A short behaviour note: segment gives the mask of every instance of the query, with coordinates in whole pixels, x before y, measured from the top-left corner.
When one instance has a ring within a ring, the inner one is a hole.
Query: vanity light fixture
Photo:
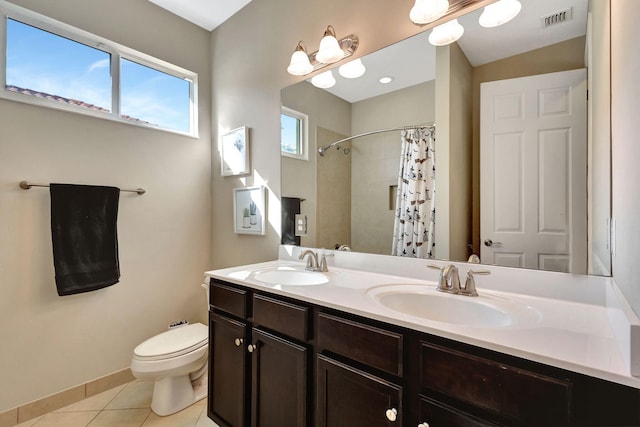
[[[449,0],[416,0],[416,1],[410,12],[410,18],[415,24],[422,25],[432,22],[442,17],[449,9]]]
[[[318,88],[325,89],[333,87],[337,83],[333,75],[331,70],[327,71],[319,74],[311,78],[311,83]]]
[[[358,37],[352,34],[338,40],[335,36],[335,31],[331,25],[329,25],[321,41],[319,50],[308,55],[301,40],[291,57],[290,64],[286,70],[293,75],[305,75],[348,57],[352,56],[359,44]]]
[[[479,18],[479,24],[483,27],[492,28],[504,24],[508,22],[518,15],[521,9],[521,3],[517,0],[500,0],[489,5],[484,8],[483,12]]]
[[[343,77],[351,79],[361,77],[365,73],[366,69],[360,58],[359,58],[352,61],[342,65],[339,68],[339,74]]]
[[[300,41],[291,57],[290,64],[287,69],[288,72],[293,75],[305,75],[311,73],[314,69],[310,62],[309,58],[303,45],[302,41]]]
[[[344,53],[340,46],[336,37],[334,28],[329,24],[320,43],[319,50],[316,55],[316,60],[325,64],[330,64],[338,61],[344,58]]]
[[[458,23],[457,18],[433,28],[428,38],[429,42],[430,43],[435,46],[442,46],[447,45],[456,41],[464,34],[464,27]]]

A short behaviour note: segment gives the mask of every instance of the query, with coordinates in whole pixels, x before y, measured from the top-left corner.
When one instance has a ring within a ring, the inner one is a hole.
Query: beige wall
[[[351,245],[351,188],[349,184],[351,180],[351,157],[341,150],[333,149],[327,151],[323,157],[318,157],[317,170],[317,243],[315,247],[333,249],[338,245]],[[341,134],[318,126],[317,131],[317,138],[319,146],[325,146],[345,138],[349,135]],[[341,148],[351,148],[351,142],[340,143]]]
[[[329,158],[335,157],[333,152],[325,154],[325,158],[319,158],[317,154],[317,147],[326,145],[342,138],[327,140],[330,136],[324,134],[324,139],[320,142],[319,128],[327,129],[342,135],[350,134],[351,118],[351,104],[324,90],[319,89],[307,82],[301,82],[282,89],[281,98],[282,105],[308,115],[308,145],[309,155],[307,160],[296,159],[284,156],[281,159],[281,195],[287,197],[298,197],[306,199],[301,206],[301,212],[307,215],[308,225],[308,235],[301,238],[301,245],[309,247],[321,247],[317,239],[321,237],[317,231],[323,226],[318,224],[319,209],[325,209],[320,204],[318,199],[319,185],[324,189],[329,184],[328,177],[324,175],[322,180],[318,181],[319,173],[318,169],[319,161],[330,162]],[[328,219],[323,214],[322,220],[325,225]]]
[[[181,319],[206,322],[205,293],[201,287],[203,272],[211,267],[210,226],[211,222],[210,167],[211,146],[210,117],[210,34],[143,0],[60,0],[53,2],[34,0],[16,0],[16,4],[199,73],[199,139],[0,99],[0,353],[0,412],[19,405],[128,367],[134,346],[164,329],[170,322]],[[148,192],[143,196],[127,193],[121,194],[118,223],[121,278],[118,284],[98,291],[63,297],[57,295],[54,280],[50,231],[49,198],[47,189],[35,188],[27,191],[17,188],[20,180],[43,183],[54,182],[112,185],[122,187],[144,187]]]
[[[466,260],[469,254],[467,247],[470,241],[471,199],[471,184],[470,180],[471,162],[470,152],[471,136],[472,67],[457,43],[436,48],[436,218],[435,253],[437,259]]]
[[[367,136],[353,141],[351,154],[352,172],[358,179],[351,180],[352,209],[351,224],[352,237],[351,246],[354,251],[389,255],[391,251],[395,211],[389,207],[389,194],[390,186],[397,186],[400,155],[400,131]],[[435,121],[435,81],[431,81],[352,104],[352,135],[383,129],[413,125],[430,124]]]
[[[638,187],[640,180],[640,143],[640,130],[638,118],[638,99],[640,99],[640,51],[637,46],[640,39],[640,28],[637,24],[640,19],[640,3],[635,0],[616,0],[611,2],[612,107],[612,213],[616,223],[615,253],[612,258],[613,277],[633,308],[636,314],[640,315],[640,264],[637,259],[640,254],[640,223],[638,219],[640,211],[640,198]]]
[[[589,97],[588,108],[589,154],[588,175],[589,181],[588,204],[589,232],[588,236],[589,252],[589,273],[603,275],[611,275],[611,257],[608,245],[608,220],[611,214],[611,80],[610,57],[611,53],[610,20],[609,0],[590,0],[590,33],[587,40],[588,60],[588,89]]]
[[[480,248],[480,84],[484,82],[500,80],[554,72],[576,69],[585,67],[585,36],[570,40],[476,67],[473,70],[473,106],[472,183],[473,212],[472,227],[473,252],[479,254]]]

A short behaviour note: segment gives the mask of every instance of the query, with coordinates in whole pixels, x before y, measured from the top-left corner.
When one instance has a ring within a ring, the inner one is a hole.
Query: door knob
[[[426,422],[422,422],[424,423],[421,423],[417,426],[420,427],[430,427],[428,423]]]
[[[257,346],[253,344],[249,344],[247,350],[251,353],[253,353],[254,350],[256,350]]]
[[[396,421],[397,417],[397,410],[396,408],[392,408],[387,410],[386,410],[385,414],[387,419],[392,422]]]
[[[235,345],[238,347],[240,347],[243,342],[243,339],[241,338],[236,338],[234,341]]]
[[[484,239],[484,245],[488,247],[497,246],[501,246],[502,244],[502,242],[498,242],[498,241],[495,242],[490,239],[486,239],[485,241]]]

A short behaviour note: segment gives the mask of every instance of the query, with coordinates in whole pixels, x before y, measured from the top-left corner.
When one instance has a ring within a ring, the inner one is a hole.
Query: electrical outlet
[[[307,234],[307,216],[303,214],[296,214],[295,217],[295,236],[306,236]]]

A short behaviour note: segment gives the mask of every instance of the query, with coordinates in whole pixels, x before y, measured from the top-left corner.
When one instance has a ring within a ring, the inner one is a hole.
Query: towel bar
[[[21,181],[19,184],[20,188],[27,190],[31,188],[32,187],[49,187],[49,185],[47,184],[41,184],[31,183],[27,181]],[[138,195],[142,195],[146,193],[146,190],[142,188],[139,188],[135,189],[120,189],[121,192],[134,192],[138,194]]]

